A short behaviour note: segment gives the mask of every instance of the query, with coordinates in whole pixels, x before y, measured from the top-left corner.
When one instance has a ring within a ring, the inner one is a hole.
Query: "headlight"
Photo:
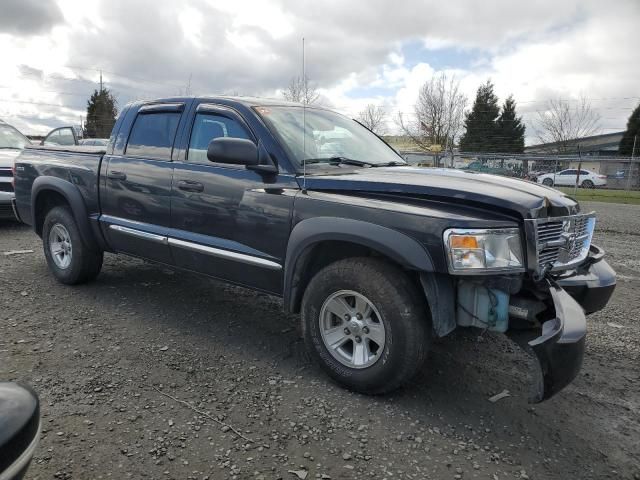
[[[524,264],[519,230],[515,228],[509,229],[447,229],[443,236],[449,262],[450,273],[471,274],[488,273],[498,271],[523,271]]]

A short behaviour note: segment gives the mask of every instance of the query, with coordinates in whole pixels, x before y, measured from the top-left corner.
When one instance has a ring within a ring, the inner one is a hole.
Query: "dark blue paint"
[[[338,241],[367,247],[388,257],[419,278],[431,311],[436,333],[443,335],[455,327],[454,312],[457,280],[448,274],[442,235],[447,228],[523,227],[523,219],[574,214],[580,210],[576,202],[558,191],[516,179],[453,170],[404,167],[369,168],[320,164],[309,167],[304,181],[289,156],[252,108],[283,103],[278,101],[225,98],[175,98],[126,105],[114,127],[106,155],[89,148],[61,149],[26,148],[16,160],[16,202],[20,217],[40,234],[47,202],[67,201],[88,247],[121,252],[175,266],[285,297],[285,310],[297,311],[317,244],[327,241]],[[261,169],[202,161],[189,163],[188,145],[196,112],[216,112],[232,120],[256,142]],[[577,373],[584,348],[583,333],[569,343],[570,328],[581,331],[585,317],[578,318],[578,305],[561,289],[554,297],[559,328],[552,339],[541,337],[535,351],[543,371],[540,399],[546,398],[568,383]],[[126,154],[127,142],[137,117],[156,113],[140,113],[141,107],[147,111],[181,111],[171,151],[144,150],[145,159]],[[616,277],[594,287],[593,276],[603,280],[609,273],[600,254],[592,256],[566,288],[584,309],[602,308],[611,294]],[[141,238],[110,228],[114,224],[157,236],[153,239]],[[175,239],[218,250],[204,253],[172,243],[166,239]],[[250,265],[228,257],[233,253],[249,256]],[[269,260],[271,269],[251,263],[257,260]]]
[[[117,122],[104,158],[88,153],[52,152],[48,150],[27,149],[18,160],[26,168],[18,176],[17,201],[21,216],[31,223],[30,198],[25,198],[35,177],[46,175],[70,181],[79,190],[89,216],[98,220],[109,249],[182,267],[278,294],[283,294],[285,262],[293,261],[286,255],[291,232],[300,222],[317,217],[350,219],[396,231],[417,243],[428,254],[433,271],[446,273],[447,269],[442,244],[442,231],[452,227],[505,227],[522,225],[522,218],[575,213],[579,207],[574,201],[557,191],[518,180],[455,171],[404,167],[375,168],[317,165],[307,169],[306,191],[302,192],[300,175],[281,146],[254,110],[254,106],[282,104],[278,101],[226,98],[180,98],[130,104],[124,108]],[[197,112],[219,113],[237,122],[260,146],[261,162],[276,164],[279,174],[267,174],[239,166],[205,163],[189,163],[187,157],[193,123]],[[138,158],[126,154],[127,138],[138,117],[157,113],[139,113],[141,107],[148,111],[174,110],[177,104],[182,111],[170,159]],[[149,242],[107,228],[113,223],[132,226],[149,232],[276,261],[284,266],[281,272],[251,266],[172,246]],[[182,181],[202,185],[202,191],[186,191],[180,188]],[[351,236],[352,241],[367,245],[371,234],[363,231],[360,239]],[[113,172],[123,174],[124,178],[111,178]]]

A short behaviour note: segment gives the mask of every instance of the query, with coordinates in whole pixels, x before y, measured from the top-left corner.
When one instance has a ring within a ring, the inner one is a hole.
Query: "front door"
[[[220,137],[233,137],[257,140],[239,115],[229,108],[201,104],[193,120],[186,160],[174,162],[171,228],[169,242],[173,257],[177,265],[232,282],[276,293],[281,291],[283,265],[290,225],[290,214],[297,185],[293,176],[279,175],[266,178],[261,174],[241,166],[214,163],[207,160],[207,146],[212,139]]]
[[[110,244],[115,250],[136,256],[166,263],[171,263],[167,234],[170,224],[170,210],[172,171],[171,154],[177,128],[180,118],[180,109],[174,105],[162,106],[155,105],[148,109],[141,108],[134,121],[124,154],[106,157],[103,162],[106,166],[101,173],[104,178],[104,189],[101,193],[102,205],[101,221]]]

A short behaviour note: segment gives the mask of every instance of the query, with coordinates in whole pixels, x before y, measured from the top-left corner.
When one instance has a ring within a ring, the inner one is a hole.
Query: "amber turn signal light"
[[[450,237],[450,244],[451,248],[457,248],[478,249],[478,242],[476,236],[460,235],[454,235]]]

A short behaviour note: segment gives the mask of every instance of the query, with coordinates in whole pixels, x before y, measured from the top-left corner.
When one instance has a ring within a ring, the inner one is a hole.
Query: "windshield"
[[[314,108],[305,108],[296,106],[256,107],[258,112],[272,132],[282,141],[288,153],[299,168],[304,164],[333,164],[337,161],[359,162],[373,166],[394,164],[398,165],[406,163],[396,152],[374,134],[358,123],[342,115],[326,110]],[[303,116],[305,120],[303,129]]]
[[[0,125],[0,149],[23,149],[25,145],[29,144],[31,142],[27,138],[14,128],[8,125]]]

